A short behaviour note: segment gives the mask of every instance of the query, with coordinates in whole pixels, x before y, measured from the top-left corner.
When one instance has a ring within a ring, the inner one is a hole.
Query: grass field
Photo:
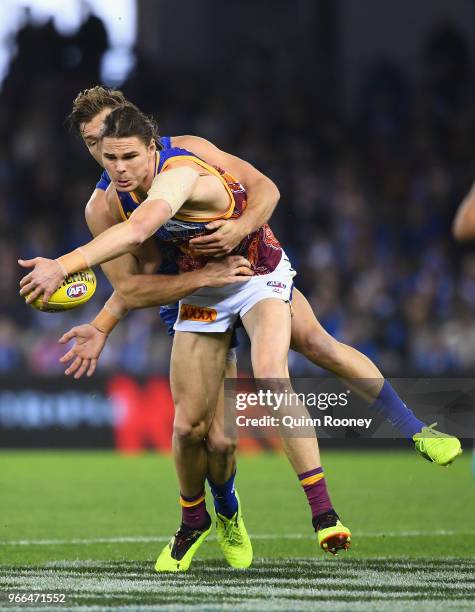
[[[335,507],[353,532],[352,550],[333,558],[318,551],[312,532],[306,501],[284,457],[274,454],[240,458],[237,482],[247,525],[254,543],[255,563],[250,570],[238,571],[227,568],[214,538],[210,538],[199,551],[191,570],[185,575],[158,576],[152,569],[156,556],[178,525],[177,487],[170,457],[151,455],[125,457],[110,453],[0,452],[0,610],[7,606],[7,593],[65,593],[67,602],[60,607],[191,610],[419,610],[475,609],[475,482],[471,476],[469,452],[448,469],[426,463],[411,452],[325,452],[325,469]]]

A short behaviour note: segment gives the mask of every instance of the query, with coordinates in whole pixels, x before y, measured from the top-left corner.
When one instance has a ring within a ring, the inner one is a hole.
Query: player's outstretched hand
[[[38,257],[37,258],[26,260],[19,259],[18,262],[23,268],[34,268],[31,272],[22,278],[20,282],[20,295],[27,296],[26,302],[31,303],[38,297],[42,296],[43,303],[47,303],[49,299],[60,285],[64,278],[63,271],[59,263],[55,260]]]
[[[206,225],[206,229],[211,233],[191,239],[190,246],[200,255],[205,256],[222,257],[227,255],[233,251],[239,244],[244,237],[241,232],[239,224],[233,220],[224,220],[222,219],[211,222]]]
[[[65,344],[75,338],[75,343],[69,351],[58,360],[62,363],[65,364],[73,360],[65,371],[66,375],[74,374],[74,378],[78,379],[86,372],[88,377],[92,375],[96,369],[97,361],[102,351],[108,336],[90,324],[84,324],[79,326],[74,327],[59,339],[60,344]]]
[[[233,255],[215,261],[211,261],[206,264],[202,270],[205,277],[204,285],[210,287],[222,287],[234,283],[247,281],[254,274],[248,260],[241,256]]]

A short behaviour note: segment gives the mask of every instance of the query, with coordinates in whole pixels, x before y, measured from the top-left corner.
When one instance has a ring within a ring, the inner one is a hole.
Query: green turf
[[[334,504],[353,534],[352,550],[334,559],[318,551],[310,526],[307,503],[285,458],[273,454],[240,458],[237,482],[248,528],[253,538],[256,564],[247,572],[228,570],[213,537],[202,546],[190,574],[168,577],[153,574],[153,561],[178,524],[177,484],[170,458],[151,454],[128,458],[111,453],[2,452],[0,456],[0,594],[14,591],[67,592],[69,606],[159,606],[204,609],[255,609],[296,610],[316,609],[319,604],[330,609],[410,609],[417,601],[417,609],[475,608],[475,483],[470,472],[470,458],[468,452],[447,469],[423,461],[413,452],[325,452],[325,470]]]

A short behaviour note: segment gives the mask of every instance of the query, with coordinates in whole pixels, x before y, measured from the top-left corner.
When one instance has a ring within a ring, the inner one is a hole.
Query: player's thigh
[[[241,318],[251,343],[251,356],[255,377],[276,377],[283,376],[287,368],[287,361],[290,341],[291,325],[291,316],[289,303],[275,298],[267,298],[257,303]]]
[[[225,370],[224,374],[225,378],[237,378],[237,361],[235,357],[235,353],[233,351],[233,355],[231,355],[231,351],[227,351],[227,357],[225,365]],[[235,349],[231,350],[235,351]]]
[[[205,333],[183,332],[176,331],[174,338],[171,358],[170,371],[171,388],[175,405],[176,414],[187,420],[211,420],[215,410],[220,388],[222,387],[226,356],[228,349],[230,335],[226,333]]]
[[[292,306],[293,314],[291,322],[291,348],[296,351],[305,354],[309,341],[318,339],[322,341],[326,340],[331,341],[331,337],[320,324],[310,304],[306,298],[299,290],[294,287],[292,298]]]

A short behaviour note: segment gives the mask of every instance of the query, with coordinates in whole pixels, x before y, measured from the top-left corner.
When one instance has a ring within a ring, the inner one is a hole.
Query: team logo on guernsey
[[[180,320],[186,320],[197,321],[206,323],[215,321],[217,317],[217,311],[211,308],[198,306],[190,304],[182,304],[180,308]]]
[[[278,281],[269,281],[268,280],[267,285],[275,288],[285,289],[286,287],[287,286],[283,283]]]
[[[67,292],[67,296],[74,299],[82,296],[86,294],[87,292],[87,287],[85,283],[76,283],[68,287]]]

